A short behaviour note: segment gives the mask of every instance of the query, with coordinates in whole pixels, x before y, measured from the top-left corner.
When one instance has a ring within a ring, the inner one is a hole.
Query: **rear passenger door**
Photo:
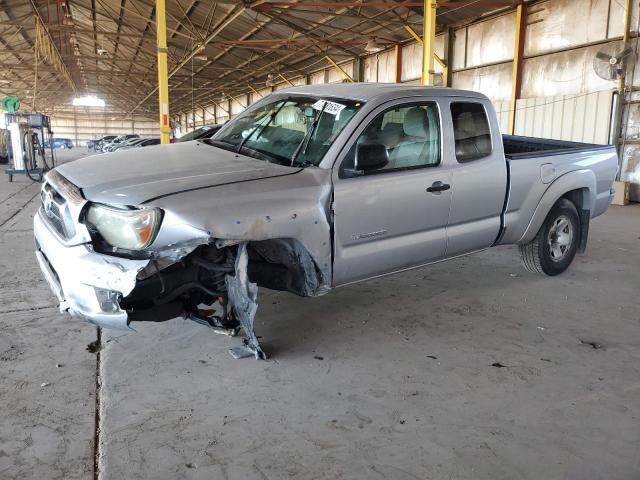
[[[452,201],[451,210],[447,232],[448,240],[446,257],[450,257],[486,248],[492,245],[500,231],[502,210],[507,189],[507,168],[503,150],[502,141],[493,108],[489,101],[481,99],[458,100],[454,98],[449,101],[447,112],[451,119],[448,123],[453,126],[453,141],[449,145],[452,151],[449,152],[456,165],[451,183]]]
[[[387,104],[376,109],[355,132],[346,153],[334,171],[334,285],[349,283],[431,262],[444,256],[446,245],[446,230],[451,198],[450,185],[451,168],[442,162],[442,134],[439,105],[435,102],[409,102],[405,100]],[[388,163],[380,168],[354,175],[349,173],[357,168],[356,156],[357,147],[362,144],[378,148],[383,145],[388,155]]]

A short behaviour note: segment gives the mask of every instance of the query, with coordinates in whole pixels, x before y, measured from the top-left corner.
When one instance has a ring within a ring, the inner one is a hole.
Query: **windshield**
[[[245,154],[277,163],[294,166],[318,165],[337,136],[362,105],[362,102],[340,99],[321,98],[304,96],[275,99],[257,108],[245,112],[232,121],[213,137],[204,142],[233,151],[241,151]]]

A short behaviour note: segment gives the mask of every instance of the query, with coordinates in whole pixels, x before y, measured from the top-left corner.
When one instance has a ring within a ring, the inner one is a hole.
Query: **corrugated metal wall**
[[[517,100],[516,105],[516,111],[515,134],[529,136],[598,144],[608,144],[610,139],[613,99],[613,91],[602,91],[581,95],[560,95],[552,97],[541,97]]]
[[[51,114],[52,130],[56,138],[69,138],[76,146],[84,146],[88,140],[99,138],[105,135],[118,135],[135,133],[143,137],[159,137],[159,122],[153,119],[137,116],[127,119],[113,117],[102,109],[91,108],[66,111]]]

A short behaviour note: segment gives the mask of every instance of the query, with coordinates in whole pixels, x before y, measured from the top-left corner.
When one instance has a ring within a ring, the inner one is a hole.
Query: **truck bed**
[[[503,217],[505,231],[500,243],[517,243],[521,241],[545,193],[556,180],[572,172],[580,171],[582,175],[594,177],[594,183],[589,202],[590,213],[592,218],[604,212],[609,204],[611,196],[611,186],[618,167],[616,150],[614,146],[589,144],[538,138],[504,135],[503,142],[509,177],[507,197]]]
[[[610,146],[548,139],[521,136],[507,135],[503,135],[504,154],[507,159],[519,159],[567,154],[572,153],[577,153],[586,150],[592,151],[597,150],[606,150],[611,148]]]

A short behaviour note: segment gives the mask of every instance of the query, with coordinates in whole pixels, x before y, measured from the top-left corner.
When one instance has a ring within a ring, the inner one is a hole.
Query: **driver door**
[[[446,232],[451,201],[450,181],[452,170],[442,163],[442,133],[439,108],[436,102],[399,102],[392,106],[381,107],[372,113],[368,122],[364,122],[352,137],[353,143],[334,175],[334,285],[340,285],[406,269],[435,261],[443,257],[446,249]],[[358,173],[357,158],[358,147],[360,145],[385,145],[388,155],[388,164]]]

